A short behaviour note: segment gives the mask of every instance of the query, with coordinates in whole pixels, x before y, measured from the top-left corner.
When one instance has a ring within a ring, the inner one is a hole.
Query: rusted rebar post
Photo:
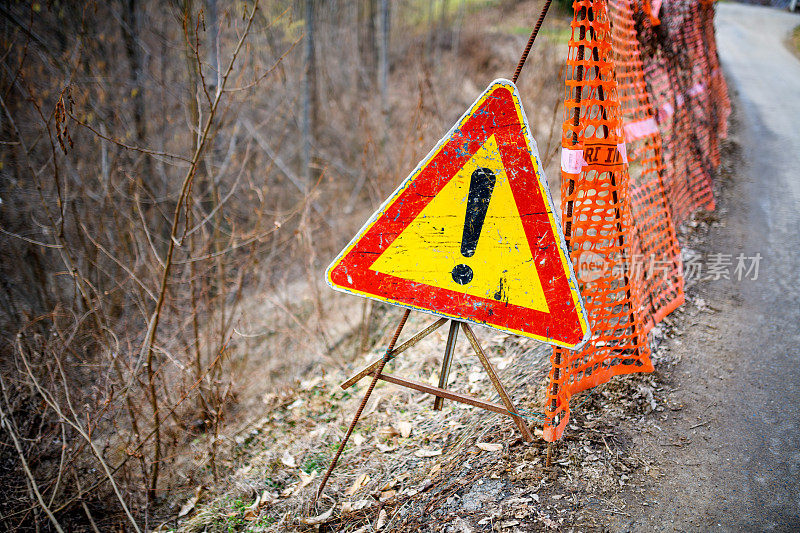
[[[579,135],[577,129],[580,124],[580,119],[582,88],[580,84],[583,80],[584,70],[583,64],[585,49],[583,42],[586,36],[586,27],[581,24],[579,32],[579,39],[581,43],[578,48],[576,72],[574,80],[578,83],[575,88],[575,107],[573,113],[573,125],[576,129],[572,136],[572,147],[579,143]],[[568,185],[566,208],[566,218],[564,226],[564,236],[567,249],[571,255],[571,234],[574,203],[571,197],[574,192],[575,180],[570,179]],[[553,385],[551,392],[553,398],[549,409],[554,412],[557,408],[558,380],[560,376],[561,353],[557,348],[554,354]],[[546,466],[551,467],[553,442],[549,442],[547,448]],[[582,6],[578,13],[578,18],[582,21],[586,19],[586,8]]]
[[[315,502],[321,494],[349,439],[363,411],[384,367],[388,361],[391,353],[408,318],[410,310],[406,309],[388,346],[379,366],[374,373],[370,384],[343,439],[335,455],[322,480],[315,496]]]
[[[551,4],[552,0],[546,0],[539,17],[534,27],[524,50],[519,61],[512,79],[513,83],[516,83],[538,33]]]

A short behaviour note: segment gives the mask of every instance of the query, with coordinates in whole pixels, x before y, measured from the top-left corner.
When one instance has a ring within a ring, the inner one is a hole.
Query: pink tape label
[[[579,150],[564,148],[562,146],[561,159],[561,168],[563,172],[574,174],[579,174],[583,166],[587,164],[583,157],[583,149],[577,149]]]
[[[634,140],[640,139],[649,135],[654,135],[658,133],[657,125],[655,119],[649,116],[648,118],[632,122],[624,125],[626,141],[630,142]]]
[[[617,150],[620,154],[621,155],[623,164],[628,164],[627,152],[625,143],[621,143],[617,145]]]
[[[621,163],[628,164],[626,145],[624,142],[616,145],[617,146],[597,144],[587,148],[586,157],[589,157],[589,162],[584,158],[584,150],[580,149],[570,149],[562,147],[561,160],[561,168],[563,172],[573,174],[579,174],[584,167],[590,166],[597,170],[606,170]],[[615,147],[620,157],[614,157],[614,149]]]
[[[700,94],[704,92],[705,91],[705,87],[703,83],[699,82],[693,86],[688,90],[688,94],[691,96],[695,96]]]
[[[652,16],[657,18],[662,4],[662,0],[652,0],[651,5]]]

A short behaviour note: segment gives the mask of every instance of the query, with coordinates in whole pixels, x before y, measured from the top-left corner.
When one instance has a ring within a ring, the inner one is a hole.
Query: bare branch
[[[167,152],[157,151],[152,150],[128,144],[109,136],[105,135],[88,124],[78,119],[68,108],[64,111],[72,120],[81,126],[89,130],[97,136],[126,149],[153,156],[158,156],[176,159],[189,163],[192,161],[180,155]]]
[[[159,463],[161,459],[160,430],[160,423],[155,386],[155,376],[153,366],[154,352],[153,348],[156,342],[161,313],[167,291],[182,208],[187,201],[193,179],[196,173],[199,161],[208,139],[219,103],[225,86],[244,42],[249,33],[258,5],[258,0],[256,0],[248,17],[246,27],[235,48],[225,73],[222,78],[222,90],[218,91],[215,98],[191,161],[190,167],[184,179],[174,213],[169,242],[158,299],[151,319],[148,333],[140,354],[146,357],[145,364],[148,372],[149,390],[156,431],[155,436],[155,455],[153,463],[153,470],[148,491],[150,495],[154,495],[158,478]]]
[[[11,438],[18,455],[21,464],[32,489],[36,496],[38,502],[47,515],[54,527],[59,533],[63,533],[63,530],[41,495],[34,477],[29,467],[12,422],[6,412],[2,405],[0,405],[0,426],[4,427]],[[3,403],[8,406],[8,401],[6,387],[1,372],[0,374],[0,389],[2,389]]]
[[[46,248],[50,248],[57,249],[63,248],[63,245],[59,244],[51,244],[45,243],[31,239],[15,233],[10,232],[1,227],[0,228],[0,232],[11,237],[19,239],[34,245],[41,246]]]

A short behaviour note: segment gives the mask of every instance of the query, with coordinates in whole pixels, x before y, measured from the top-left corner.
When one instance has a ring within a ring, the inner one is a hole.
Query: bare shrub
[[[378,204],[493,77],[510,74],[522,39],[499,34],[486,25],[462,25],[468,3],[428,14],[417,2],[333,1],[223,3],[180,0],[167,4],[120,0],[94,3],[17,3],[0,6],[0,164],[0,420],[0,516],[4,526],[17,529],[152,528],[177,512],[163,505],[163,496],[221,480],[233,466],[220,455],[221,429],[236,410],[244,389],[265,376],[253,367],[289,380],[323,357],[338,365],[373,342],[383,308],[329,297],[321,282],[321,270]],[[522,92],[540,100],[557,68],[522,80]],[[552,109],[529,108],[530,120],[547,132]],[[311,31],[315,37],[310,51],[302,45]],[[375,10],[391,4],[391,14]]]

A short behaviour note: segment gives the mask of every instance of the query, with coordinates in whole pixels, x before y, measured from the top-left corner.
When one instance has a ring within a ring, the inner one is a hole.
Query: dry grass
[[[183,531],[224,531],[234,529],[279,531],[312,529],[317,516],[326,530],[356,531],[365,526],[374,526],[384,512],[386,530],[439,530],[462,519],[473,525],[481,520],[510,520],[519,515],[528,523],[555,524],[583,512],[577,501],[589,496],[613,499],[634,475],[644,475],[650,460],[631,450],[629,437],[615,430],[621,420],[637,419],[645,429],[654,422],[646,421],[644,415],[664,408],[663,389],[656,376],[631,376],[613,381],[573,401],[574,416],[566,436],[556,449],[554,467],[545,467],[546,443],[540,439],[540,411],[550,351],[546,346],[480,327],[477,334],[521,413],[525,414],[537,435],[535,443],[523,444],[510,418],[448,401],[440,413],[432,410],[432,397],[380,382],[372,397],[320,501],[315,506],[312,500],[320,479],[348,425],[368,380],[344,392],[337,386],[358,369],[378,358],[399,314],[393,309],[381,321],[382,337],[375,348],[341,368],[325,363],[284,389],[261,395],[261,414],[253,404],[249,419],[221,434],[226,463],[231,472],[224,484],[205,488],[196,507],[186,519],[168,524]],[[442,328],[390,363],[392,373],[436,384],[447,328]],[[496,401],[489,381],[464,338],[458,344],[450,379],[451,389]],[[401,341],[432,321],[432,317],[418,312],[411,317]],[[653,357],[661,367],[672,363],[662,349]],[[500,443],[500,451],[483,451],[478,443]],[[196,493],[187,487],[181,505]]]

